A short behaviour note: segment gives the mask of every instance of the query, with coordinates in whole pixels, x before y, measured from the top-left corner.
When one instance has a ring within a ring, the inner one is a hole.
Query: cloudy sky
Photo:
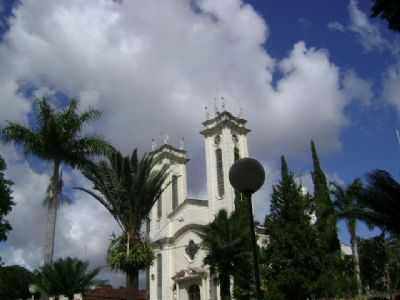
[[[90,129],[100,133],[127,154],[136,146],[142,152],[149,151],[152,138],[159,139],[160,134],[169,134],[171,143],[176,144],[184,136],[191,161],[188,165],[190,194],[195,197],[205,197],[205,176],[203,142],[199,132],[205,116],[204,106],[213,107],[213,98],[223,96],[230,111],[236,115],[242,109],[252,131],[248,138],[251,155],[262,161],[269,172],[267,186],[256,196],[256,216],[261,221],[268,210],[270,186],[276,182],[279,156],[285,154],[293,171],[308,185],[310,168],[309,141],[314,138],[318,146],[323,165],[331,179],[346,183],[376,168],[386,169],[399,178],[397,165],[400,149],[395,136],[395,129],[399,127],[400,97],[400,35],[388,31],[382,21],[368,18],[371,1],[341,0],[332,1],[198,0],[143,1],[81,0],[0,0],[0,127],[9,119],[29,124],[34,96],[50,95],[56,105],[62,106],[68,97],[78,97],[83,108],[93,106],[103,111],[103,118]],[[0,152],[8,164],[8,177],[14,181],[14,198],[17,203],[9,217],[13,228],[6,243],[0,244],[0,253],[7,264],[18,263],[32,269],[39,265],[42,258],[45,212],[41,204],[49,179],[49,166],[31,158],[26,160],[22,153],[11,145],[0,145]],[[74,202],[61,208],[58,221],[55,256],[76,256],[87,259],[97,266],[105,266],[105,252],[111,233],[117,231],[117,226],[101,206],[84,195],[68,191]],[[74,184],[88,184],[76,171],[65,170],[67,191]],[[123,277],[104,268],[103,276],[118,285]],[[345,231],[341,228],[341,239],[348,240]]]

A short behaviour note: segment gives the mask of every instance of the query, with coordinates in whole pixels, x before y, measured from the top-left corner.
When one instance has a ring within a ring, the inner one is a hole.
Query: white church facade
[[[251,131],[246,126],[247,121],[228,112],[224,111],[217,113],[214,117],[203,122],[203,129],[200,134],[204,137],[208,200],[193,199],[189,198],[187,192],[187,174],[186,165],[188,161],[186,150],[176,148],[166,143],[153,151],[160,159],[160,165],[169,165],[170,177],[167,181],[171,183],[154,206],[149,217],[148,232],[150,241],[154,247],[156,258],[149,271],[149,288],[150,300],[220,300],[219,287],[209,270],[203,263],[206,251],[200,248],[201,240],[195,230],[201,225],[206,225],[212,221],[219,210],[224,209],[230,214],[234,209],[234,191],[229,182],[229,169],[236,159],[248,156],[247,134]]]

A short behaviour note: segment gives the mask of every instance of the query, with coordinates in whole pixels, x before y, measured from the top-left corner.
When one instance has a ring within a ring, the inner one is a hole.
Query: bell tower
[[[237,117],[225,110],[224,104],[222,113],[216,110],[214,118],[209,118],[207,112],[207,120],[202,123],[203,127],[201,133],[204,137],[206,162],[207,184],[209,206],[211,214],[216,214],[221,209],[225,209],[230,214],[235,208],[235,193],[229,181],[229,170],[236,159],[248,157],[248,153],[247,134],[251,131],[245,127],[247,121],[239,116]]]

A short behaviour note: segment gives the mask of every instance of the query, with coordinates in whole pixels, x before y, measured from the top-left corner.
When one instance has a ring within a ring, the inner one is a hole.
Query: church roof
[[[205,126],[209,125],[213,123],[221,120],[227,117],[234,120],[238,123],[243,124],[243,125],[247,123],[247,120],[235,116],[229,112],[227,111],[222,111],[224,112],[217,113],[217,115],[215,117],[205,121],[202,124]]]
[[[211,135],[220,130],[224,127],[228,127],[233,129],[239,133],[246,134],[250,132],[250,130],[244,126],[248,122],[245,119],[233,116],[230,112],[225,111],[218,114],[213,118],[206,121],[202,123],[204,125],[205,129],[200,132],[204,136]]]
[[[171,145],[167,144],[163,144],[157,149],[149,153],[158,156],[161,158],[165,158],[163,157],[173,160],[175,160],[181,163],[185,163],[189,161],[189,160],[186,156],[187,152],[183,149],[179,149]]]

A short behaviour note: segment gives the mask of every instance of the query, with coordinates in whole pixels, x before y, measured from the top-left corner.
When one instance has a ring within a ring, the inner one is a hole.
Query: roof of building
[[[226,111],[222,111],[224,112],[219,112],[215,117],[207,120],[202,123],[205,126],[217,121],[218,121],[224,118],[222,117],[227,117],[234,120],[239,123],[244,125],[245,124],[247,123],[247,120],[237,117],[233,115],[230,112]]]
[[[124,300],[128,299],[128,296],[133,294],[137,292],[135,289],[121,288],[114,288],[110,286],[102,286],[85,292],[83,295],[83,300]],[[136,299],[143,300],[147,299],[147,290],[139,290],[138,294]]]
[[[179,149],[169,144],[163,144],[158,148],[154,150],[150,153],[158,157],[171,159],[172,161],[176,161],[180,163],[186,163],[190,160],[186,157],[187,153],[184,149]]]
[[[205,128],[199,133],[205,136],[212,135],[219,131],[224,127],[228,127],[236,131],[241,134],[246,134],[252,131],[245,127],[245,125],[248,122],[244,119],[233,116],[230,112],[224,111],[219,113],[213,118],[206,121],[202,123]]]

